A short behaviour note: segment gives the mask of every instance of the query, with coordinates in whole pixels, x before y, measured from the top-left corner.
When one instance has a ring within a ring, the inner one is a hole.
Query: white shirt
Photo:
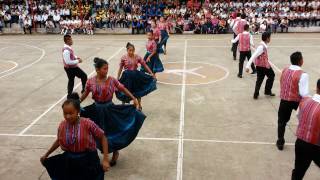
[[[299,95],[302,97],[308,96],[309,92],[309,77],[307,73],[303,73],[300,78],[299,83]],[[294,65],[292,65],[288,68],[291,70],[302,70],[300,66]]]
[[[236,32],[237,28],[237,26],[238,26],[240,21],[242,21],[248,23],[245,19],[241,19],[241,20],[235,23],[232,29],[233,29],[233,32]]]
[[[60,20],[60,15],[58,14],[54,15],[53,16],[53,20],[56,22]]]
[[[319,103],[320,103],[320,95],[319,94],[315,94],[312,98],[313,100]]]
[[[248,70],[254,60],[264,52],[264,50],[263,52],[264,48],[268,49],[268,47],[265,43],[265,42],[262,41],[261,43],[257,48],[255,52],[254,52],[246,66],[246,67]]]
[[[70,57],[70,51],[65,49],[63,52],[63,58],[66,64],[69,65],[75,65],[79,63],[79,60],[71,60]],[[65,44],[64,43],[64,48],[68,48],[71,49],[73,48],[69,46]],[[77,59],[77,56],[74,57]]]
[[[230,25],[232,28],[236,23],[235,22],[236,20],[240,20],[242,18],[238,17],[232,21]]]
[[[32,24],[31,19],[25,19],[24,22],[24,26],[31,26]]]
[[[244,31],[243,34],[249,34],[250,36],[250,43],[251,47],[254,47],[254,43],[252,35],[248,32],[246,31]],[[240,35],[236,35],[238,36],[234,39],[230,41],[233,43],[235,43],[239,41],[240,37]]]

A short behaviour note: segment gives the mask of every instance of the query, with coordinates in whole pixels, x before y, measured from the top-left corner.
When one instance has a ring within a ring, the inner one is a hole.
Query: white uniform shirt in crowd
[[[314,10],[312,13],[311,17],[314,18],[316,18],[318,13],[317,14],[317,10]]]
[[[302,74],[299,81],[299,95],[302,97],[308,96],[309,94],[309,77],[307,73],[302,73]],[[292,65],[288,67],[290,68],[288,69],[296,71],[298,70],[302,70],[300,66]]]
[[[44,9],[44,5],[42,4],[41,3],[38,7],[40,11],[43,11]]]
[[[79,63],[79,60],[72,60],[70,58],[70,51],[65,49],[63,52],[63,58],[66,64],[69,65],[75,65]],[[69,46],[65,44],[64,43],[64,48],[68,48],[71,49],[73,48]],[[78,57],[74,55],[76,59],[78,58]]]
[[[43,14],[42,16],[42,20],[43,22],[47,21],[48,17],[48,14]]]
[[[10,21],[11,19],[11,15],[9,14],[5,14],[4,17],[5,22],[6,21]]]
[[[24,21],[24,26],[31,26],[32,24],[31,19],[29,17],[27,20],[27,17]]]
[[[55,10],[51,9],[49,11],[49,16],[53,16],[55,14]]]
[[[248,31],[244,31],[243,34],[249,34],[250,38],[250,44],[251,48],[254,48],[254,44],[253,37]],[[230,41],[233,43],[235,43],[239,41],[240,37],[240,35],[236,35],[238,36],[234,39]]]
[[[97,6],[101,6],[101,0],[97,0],[95,1]]]
[[[70,9],[65,8],[64,10],[64,14],[65,16],[69,16],[70,14]]]
[[[40,14],[36,16],[36,20],[37,22],[41,22],[42,20],[42,16]]]
[[[291,7],[296,8],[298,5],[294,0],[291,4]]]
[[[59,14],[54,14],[53,16],[53,20],[56,22],[58,22],[60,19],[61,18]]]
[[[268,49],[268,47],[265,43],[265,42],[262,41],[258,47],[257,48],[255,52],[254,52],[246,66],[246,69],[248,69],[252,66],[251,65],[255,59],[259,56],[264,52],[264,48]],[[269,61],[270,63],[270,60]]]
[[[287,6],[283,7],[282,6],[282,10],[287,13],[288,12],[290,11],[290,8]]]

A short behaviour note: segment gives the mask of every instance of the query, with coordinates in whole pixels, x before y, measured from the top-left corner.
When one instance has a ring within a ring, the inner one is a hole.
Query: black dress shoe
[[[277,140],[276,145],[278,149],[278,150],[282,151],[284,148],[285,141],[283,140]]]
[[[233,57],[233,60],[236,61],[236,57]]]
[[[252,72],[250,73],[252,74],[256,74],[258,72],[254,71]]]
[[[238,78],[242,78],[242,75],[238,74],[237,76]]]
[[[257,100],[259,95],[258,94],[254,94],[253,99]]]
[[[275,94],[273,93],[265,93],[265,95],[271,96],[275,96]]]

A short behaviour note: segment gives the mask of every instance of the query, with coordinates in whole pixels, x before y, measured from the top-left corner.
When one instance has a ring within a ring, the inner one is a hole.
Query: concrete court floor
[[[238,61],[232,61],[230,49],[230,35],[203,35],[171,36],[168,45],[168,55],[162,56],[167,72],[158,75],[158,90],[143,99],[144,113],[148,116],[136,140],[127,148],[121,151],[118,165],[105,174],[105,179],[125,180],[170,180],[174,179],[199,180],[268,180],[289,179],[294,162],[294,144],[297,121],[294,112],[286,132],[286,139],[288,143],[283,152],[279,152],[275,147],[277,120],[277,110],[279,103],[279,71],[289,64],[289,55],[296,50],[302,51],[305,60],[304,69],[310,76],[310,85],[311,95],[315,92],[316,81],[320,76],[320,65],[317,59],[320,55],[320,34],[277,34],[272,37],[269,53],[276,75],[273,91],[278,95],[274,98],[269,98],[262,95],[256,102],[252,98],[256,76],[245,74],[243,79],[237,79]],[[58,125],[62,118],[61,104],[65,97],[67,80],[61,61],[62,36],[50,35],[31,36],[0,36],[0,97],[2,106],[0,106],[0,180],[21,180],[50,179],[39,162],[39,158],[50,146],[54,140]],[[146,36],[74,36],[74,48],[77,55],[83,58],[85,62],[80,66],[89,74],[94,75],[93,57],[102,57],[110,62],[110,74],[115,75],[118,68],[120,58],[125,52],[125,45],[129,41],[136,45],[136,52],[143,57],[145,50]],[[313,163],[305,176],[305,180],[319,180],[320,171]],[[257,45],[260,41],[260,34],[254,37]],[[93,103],[89,97],[84,105]],[[264,83],[260,93],[263,94]]]

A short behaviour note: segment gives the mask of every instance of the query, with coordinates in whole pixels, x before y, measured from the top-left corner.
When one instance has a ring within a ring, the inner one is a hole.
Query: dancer
[[[148,94],[156,89],[156,77],[155,75],[146,64],[146,63],[139,55],[135,54],[135,48],[133,44],[129,43],[127,43],[127,54],[123,56],[122,56],[120,65],[117,78],[135,97],[137,97],[139,104],[139,109],[142,110],[141,99],[144,96]],[[117,98],[123,102],[130,102],[131,98],[127,96],[123,93],[121,92],[117,92],[116,94]],[[139,71],[137,69],[139,64],[150,74],[146,74],[145,72]]]
[[[74,85],[74,81],[75,77],[77,77],[81,79],[82,85],[82,89],[81,93],[85,92],[84,91],[87,79],[87,76],[85,72],[79,68],[78,64],[81,63],[82,63],[82,59],[76,56],[75,55],[73,50],[71,46],[73,45],[73,41],[71,36],[69,35],[65,35],[64,38],[64,43],[65,41],[64,47],[62,51],[63,55],[63,58],[64,68],[68,77],[68,97],[73,91]]]
[[[144,59],[146,63],[153,73],[155,74],[159,72],[163,72],[164,70],[163,65],[161,61],[158,53],[157,52],[157,45],[155,40],[154,39],[153,32],[151,31],[147,33],[148,40],[146,44],[146,49],[147,51],[144,57]],[[142,71],[146,71],[145,70],[142,66]]]
[[[160,31],[161,35],[161,41],[159,43],[160,48],[162,48],[163,45],[164,47],[164,55],[166,55],[167,51],[167,41],[169,38],[169,28],[168,24],[164,18],[165,17],[160,17],[160,22],[158,23],[158,27]]]
[[[233,20],[230,24],[231,29],[232,28],[234,36],[233,38],[236,38],[238,34],[238,33],[234,27],[237,22],[241,20],[241,13],[237,13],[236,17],[237,16],[234,20],[233,18]],[[232,44],[232,46],[231,50],[233,53],[233,59],[236,60],[237,54],[238,42],[236,42]]]
[[[297,138],[295,145],[295,163],[294,168],[292,172],[292,180],[302,180],[304,176],[312,161],[320,168],[320,127],[319,129],[320,121],[320,78],[317,82],[317,90],[316,94],[312,97],[306,97],[301,100],[299,107],[299,116],[298,114],[299,123],[296,134]]]
[[[238,35],[233,41],[232,39],[232,43],[236,43],[239,42],[240,59],[239,60],[239,71],[237,76],[240,78],[242,78],[243,69],[243,65],[246,58],[249,60],[251,57],[251,47],[254,48],[254,44],[252,35],[249,32],[249,26],[247,23],[244,27],[244,32],[239,34]],[[256,73],[256,69],[254,65],[255,64],[251,64],[252,73],[250,74],[254,74]]]
[[[161,40],[161,35],[160,30],[157,25],[155,20],[152,20],[151,23],[151,31],[153,32],[154,40],[156,41],[157,45],[157,52],[158,54],[163,53],[164,53],[163,49],[160,44]]]
[[[267,44],[270,43],[271,39],[271,33],[269,32],[264,32],[262,35],[262,41],[250,59],[247,65],[246,66],[246,72],[249,73],[249,68],[255,59],[255,63],[257,72],[257,79],[253,98],[258,100],[260,88],[265,76],[268,78],[266,82],[264,94],[270,96],[276,96],[274,95],[276,94],[272,93],[272,90],[275,74],[270,64],[268,54],[268,50]]]
[[[108,65],[107,61],[99,58],[94,58],[94,67],[95,65],[97,75],[88,80],[85,91],[81,97],[81,102],[84,101],[91,91],[92,95],[92,99],[96,102],[91,105],[83,108],[81,115],[83,117],[87,117],[93,120],[99,127],[103,129],[108,140],[108,151],[109,153],[113,152],[113,156],[110,165],[112,166],[116,165],[117,160],[119,156],[119,150],[126,147],[134,140],[138,133],[146,117],[143,113],[137,110],[138,106],[138,102],[136,98],[116,79],[108,75]],[[112,101],[115,91],[121,91],[133,100],[134,105],[114,105]],[[100,148],[100,144],[98,144],[99,150]]]
[[[290,57],[291,62],[291,66],[284,69],[281,74],[280,83],[281,90],[280,95],[281,100],[278,112],[278,139],[276,145],[279,150],[283,150],[285,142],[284,135],[287,122],[289,121],[291,116],[292,110],[297,110],[301,98],[307,96],[309,92],[308,78],[308,74],[304,73],[301,67],[303,64],[303,58],[301,52],[294,52]]]
[[[104,171],[108,171],[110,167],[108,157],[108,145],[107,140],[104,135],[104,131],[97,126],[94,122],[89,119],[80,117],[79,115],[80,111],[80,100],[68,99],[62,104],[63,114],[65,119],[59,125],[57,138],[51,147],[40,159],[42,165],[46,168],[51,179],[66,180],[87,180],[91,179],[96,180],[104,180]],[[102,145],[103,153],[103,160],[101,165],[100,160],[96,148],[96,142],[92,139],[96,139]],[[65,152],[48,158],[49,155],[60,147]]]

